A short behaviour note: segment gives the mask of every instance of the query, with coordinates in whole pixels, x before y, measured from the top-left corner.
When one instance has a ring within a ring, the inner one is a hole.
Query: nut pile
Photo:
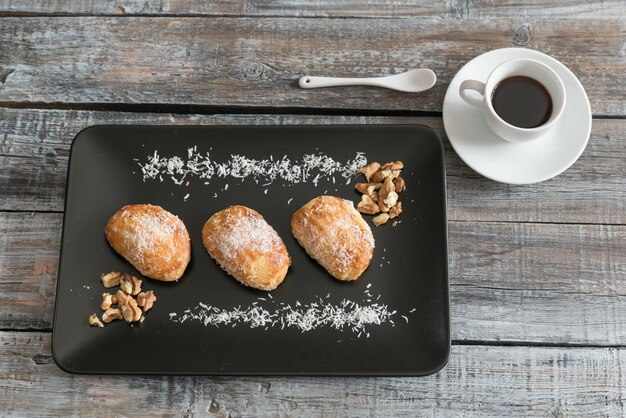
[[[103,312],[101,321],[95,312],[89,316],[89,325],[97,327],[103,327],[105,323],[109,323],[115,320],[123,320],[128,323],[137,322],[143,322],[144,318],[144,313],[151,309],[157,298],[153,291],[142,292],[141,289],[142,280],[128,274],[124,274],[117,272],[112,272],[101,275],[101,280],[105,288],[120,287],[115,294],[107,292],[102,294],[102,301],[100,306]]]
[[[389,219],[393,219],[399,216],[402,212],[402,205],[399,199],[399,194],[405,190],[405,183],[403,179],[400,175],[404,165],[401,161],[383,163],[373,162],[363,167],[360,171],[365,177],[367,183],[357,183],[354,188],[362,194],[361,200],[357,206],[357,210],[363,214],[376,215],[372,220],[377,227],[386,223]],[[394,221],[392,226],[396,226],[399,221]]]

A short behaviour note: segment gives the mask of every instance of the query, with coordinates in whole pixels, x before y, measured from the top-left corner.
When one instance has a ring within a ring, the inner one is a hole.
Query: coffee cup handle
[[[476,80],[466,80],[461,83],[459,90],[460,96],[469,104],[477,107],[481,107],[484,99],[478,99],[467,94],[469,90],[473,90],[477,92],[483,97],[485,93],[485,83],[480,82]]]

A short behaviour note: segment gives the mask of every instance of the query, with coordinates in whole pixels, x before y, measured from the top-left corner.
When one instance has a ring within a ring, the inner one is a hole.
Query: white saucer
[[[463,161],[481,175],[496,181],[512,184],[529,184],[547,180],[563,172],[577,160],[587,145],[591,129],[591,110],[587,96],[580,82],[570,70],[554,58],[537,51],[521,48],[505,48],[490,51],[471,60],[459,71],[449,85],[443,104],[443,120],[446,133],[453,148]],[[519,144],[510,143],[498,137],[487,125],[480,109],[471,106],[460,97],[459,90],[460,83],[468,78],[484,82],[493,69],[502,62],[514,58],[533,58],[550,66],[562,79],[566,92],[566,104],[563,114],[554,127],[542,137],[532,142]]]

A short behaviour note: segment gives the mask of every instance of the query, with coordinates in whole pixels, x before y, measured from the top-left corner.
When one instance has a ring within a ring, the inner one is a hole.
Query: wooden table
[[[623,1],[533,0],[524,5],[511,1],[433,1],[387,0],[365,1],[279,0],[268,2],[122,0],[115,2],[81,0],[0,0],[0,415],[32,416],[173,415],[196,416],[416,415],[477,416],[538,415],[626,415],[626,56],[626,5]],[[76,376],[61,371],[51,359],[50,344],[69,148],[74,135],[88,125],[102,124],[342,124],[420,123],[435,127],[446,143],[447,164],[452,333],[452,353],[447,368],[428,378],[181,377]],[[550,54],[568,66],[586,87],[594,117],[590,142],[582,156],[568,171],[542,184],[514,186],[489,181],[469,169],[450,147],[442,126],[441,110],[444,93],[452,77],[470,58],[492,49],[513,46],[528,47]],[[370,76],[395,73],[415,67],[433,68],[440,80],[429,93],[409,94],[362,87],[308,90],[296,88],[301,74]]]

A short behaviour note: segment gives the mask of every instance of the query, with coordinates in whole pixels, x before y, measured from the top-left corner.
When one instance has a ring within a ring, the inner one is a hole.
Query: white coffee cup
[[[519,143],[529,142],[540,137],[552,127],[560,117],[565,107],[566,95],[565,89],[562,81],[555,71],[541,62],[533,59],[520,58],[507,61],[496,67],[490,74],[485,83],[475,80],[466,80],[461,83],[459,91],[462,98],[468,103],[481,109],[488,125],[498,136],[510,142]],[[550,118],[542,125],[532,128],[524,128],[513,125],[503,120],[494,110],[492,102],[492,95],[495,88],[504,80],[516,76],[528,77],[537,81],[544,86],[551,97],[552,103],[552,112]],[[468,95],[471,90],[478,92],[482,97],[481,99]]]

